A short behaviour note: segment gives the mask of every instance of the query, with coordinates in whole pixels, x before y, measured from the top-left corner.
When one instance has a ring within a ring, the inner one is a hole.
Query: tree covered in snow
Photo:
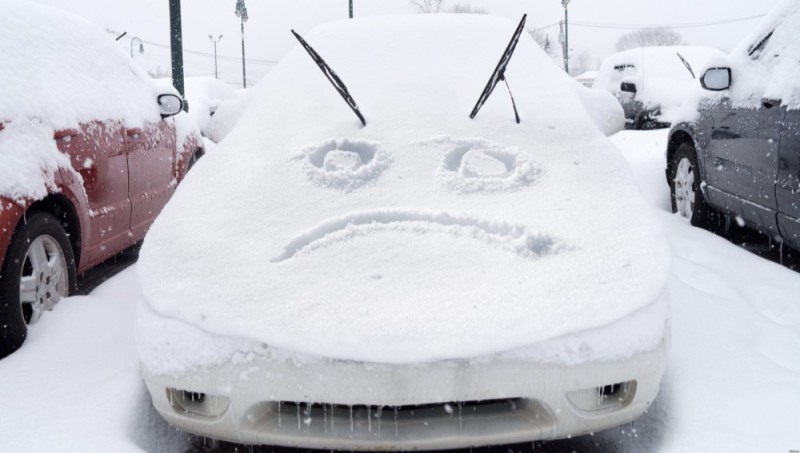
[[[470,14],[488,14],[488,11],[486,9],[478,7],[473,7],[472,5],[465,3],[457,3],[446,10],[451,13]]]
[[[554,52],[554,48],[549,38],[549,35],[542,30],[534,28],[531,28],[527,30],[529,34],[536,42],[548,55],[552,56]]]
[[[668,46],[685,45],[686,43],[681,35],[671,28],[664,27],[660,28],[651,28],[635,30],[622,36],[616,43],[616,50],[621,51],[639,47],[647,47]]]

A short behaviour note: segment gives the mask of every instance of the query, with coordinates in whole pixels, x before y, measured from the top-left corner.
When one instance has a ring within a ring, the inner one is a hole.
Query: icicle
[[[323,419],[324,431],[327,435],[327,406],[324,404],[322,404],[323,414]]]
[[[299,432],[301,429],[301,411],[300,404],[302,403],[297,402],[296,405],[297,428]]]
[[[354,431],[353,409],[353,408],[352,404],[351,406],[350,404],[349,409],[350,428],[350,432],[353,433]]]
[[[278,401],[278,410],[277,408],[278,414],[278,421],[279,427],[282,427],[282,413],[281,415],[282,408],[282,401]]]
[[[398,429],[398,407],[396,406],[394,406],[394,418],[395,430],[395,434],[396,438],[399,434]]]
[[[371,410],[371,406],[369,405],[367,405],[367,412],[368,428],[368,432],[371,433],[372,431],[372,424],[371,417],[372,419]]]
[[[460,430],[463,429],[463,420],[462,416],[463,406],[463,402],[458,401],[458,412],[459,424],[459,428]]]

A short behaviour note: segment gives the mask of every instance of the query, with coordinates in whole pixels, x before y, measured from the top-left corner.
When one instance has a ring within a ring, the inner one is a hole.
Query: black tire
[[[31,261],[26,258],[32,245],[39,238],[55,251],[61,253],[66,267],[63,273],[67,281],[58,284],[69,295],[74,291],[76,279],[76,265],[73,250],[64,229],[52,214],[41,212],[34,212],[26,215],[12,236],[0,273],[0,358],[6,357],[21,347],[27,335],[28,322],[32,316],[31,304],[22,304],[20,294],[21,281],[24,275],[32,272]],[[50,277],[46,277],[46,284],[37,284],[37,289],[42,288],[41,296],[48,301],[57,301],[61,295],[52,295],[49,291]],[[47,255],[49,260],[53,255]]]
[[[696,152],[692,144],[688,143],[682,143],[675,152],[670,163],[670,172],[669,183],[671,195],[671,207],[673,213],[680,213],[682,217],[687,218],[692,225],[714,231],[719,227],[720,213],[708,204],[701,189],[701,179]],[[679,171],[686,176],[683,172],[688,167],[691,186],[686,186],[677,180]],[[685,201],[689,194],[693,195],[694,202]]]

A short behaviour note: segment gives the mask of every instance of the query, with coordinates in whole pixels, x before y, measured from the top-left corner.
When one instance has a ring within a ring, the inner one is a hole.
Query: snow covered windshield
[[[200,161],[154,224],[142,251],[139,267],[145,298],[153,311],[217,334],[256,339],[277,348],[347,359],[397,363],[489,354],[611,323],[644,308],[660,296],[666,279],[669,253],[618,152],[597,127],[576,92],[576,84],[524,33],[506,70],[522,123],[516,124],[508,93],[495,92],[473,120],[468,115],[518,24],[502,18],[467,15],[415,15],[352,20],[328,24],[303,36],[345,83],[367,121],[364,127],[299,45],[255,88],[246,112],[215,153]],[[634,333],[644,345],[654,332]]]

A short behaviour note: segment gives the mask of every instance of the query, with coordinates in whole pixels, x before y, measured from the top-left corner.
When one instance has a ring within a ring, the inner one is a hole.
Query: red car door
[[[173,171],[175,158],[176,140],[175,128],[171,121],[164,120],[157,123],[148,123],[142,128],[127,128],[125,137],[129,175],[129,190],[131,202],[131,231],[136,240],[143,238],[148,228],[174,192],[177,182]]]
[[[97,263],[115,254],[130,244],[130,229],[131,207],[128,188],[128,166],[124,135],[124,128],[121,123],[114,121],[103,122],[97,121],[81,125],[80,129],[69,129],[57,131],[55,135],[57,145],[60,150],[70,156],[72,167],[82,176],[89,209],[89,236],[82,238],[88,254],[81,262]]]

